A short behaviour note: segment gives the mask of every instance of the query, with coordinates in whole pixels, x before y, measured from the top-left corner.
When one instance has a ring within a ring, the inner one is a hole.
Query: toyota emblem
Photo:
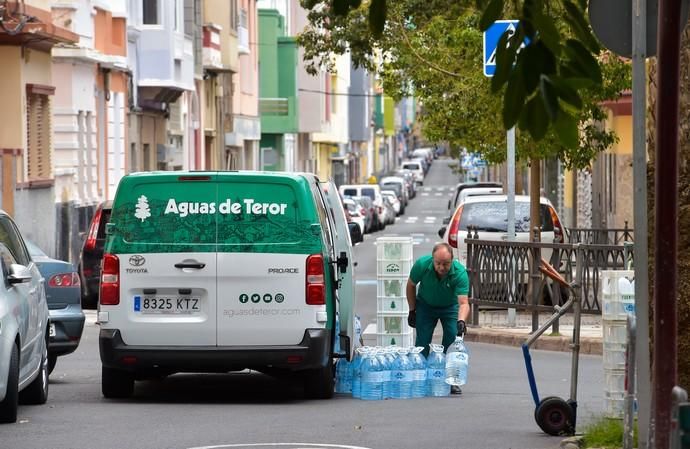
[[[144,257],[140,255],[134,255],[129,258],[129,261],[130,265],[137,267],[144,265],[146,261]]]

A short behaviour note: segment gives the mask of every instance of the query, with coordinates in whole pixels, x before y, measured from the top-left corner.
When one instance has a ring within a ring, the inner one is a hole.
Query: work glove
[[[466,332],[466,324],[464,320],[458,320],[457,323],[457,335],[463,338]]]
[[[415,328],[416,326],[416,311],[414,310],[410,310],[408,314],[407,320],[408,324],[410,327]]]

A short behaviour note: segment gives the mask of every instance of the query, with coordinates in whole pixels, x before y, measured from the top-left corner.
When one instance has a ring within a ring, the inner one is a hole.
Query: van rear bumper
[[[266,368],[297,371],[326,367],[331,358],[330,329],[307,329],[301,342],[296,345],[264,346],[203,346],[195,347],[165,346],[130,346],[124,343],[118,329],[101,329],[99,337],[100,358],[104,366],[143,374],[156,371],[169,372],[223,372],[250,369],[261,371]]]

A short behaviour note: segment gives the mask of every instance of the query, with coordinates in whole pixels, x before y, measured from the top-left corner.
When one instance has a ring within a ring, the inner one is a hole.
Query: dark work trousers
[[[444,352],[453,343],[457,334],[457,323],[459,306],[457,302],[452,305],[440,307],[431,306],[418,298],[416,302],[416,335],[415,346],[424,348],[423,355],[427,357],[430,349],[428,345],[432,342],[433,333],[439,319],[443,329],[443,338],[442,343],[444,347]]]

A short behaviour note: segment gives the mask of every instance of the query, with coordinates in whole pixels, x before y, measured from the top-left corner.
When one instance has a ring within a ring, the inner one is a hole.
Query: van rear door
[[[123,340],[127,345],[168,346],[216,346],[216,331],[216,205],[217,189],[212,175],[166,175],[129,176],[120,186],[112,213],[113,235],[105,251],[118,257],[120,269],[120,304],[115,306],[101,305],[101,310],[110,312],[110,321],[120,329]]]
[[[352,247],[347,220],[334,182],[325,182],[321,184],[325,195],[325,199],[335,228],[334,243],[338,263],[336,270],[338,285],[336,296],[337,300],[336,305],[340,323],[340,333],[349,338],[349,348],[341,346],[341,351],[346,351],[345,355],[350,360],[355,341],[354,324],[355,292],[354,277],[354,263]]]
[[[218,279],[217,340],[219,346],[292,345],[300,343],[307,328],[323,328],[325,323],[317,321],[317,311],[325,318],[325,306],[309,306],[305,300],[307,259],[310,254],[321,256],[320,232],[312,205],[310,214],[304,209],[310,209],[304,192],[310,195],[307,183],[299,186],[299,180],[291,177],[234,174],[219,178],[219,201],[230,212],[219,216],[218,237]]]

